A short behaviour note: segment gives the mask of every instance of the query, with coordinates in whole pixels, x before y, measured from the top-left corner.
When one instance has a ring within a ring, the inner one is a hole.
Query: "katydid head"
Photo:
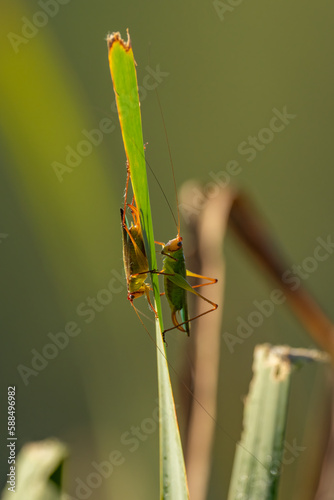
[[[162,253],[172,253],[177,251],[181,249],[183,245],[182,240],[182,238],[179,234],[177,237],[168,241],[162,250],[161,254]]]
[[[131,303],[137,298],[142,297],[140,296],[144,295],[145,291],[140,289],[140,290],[132,292],[129,292],[127,298]]]

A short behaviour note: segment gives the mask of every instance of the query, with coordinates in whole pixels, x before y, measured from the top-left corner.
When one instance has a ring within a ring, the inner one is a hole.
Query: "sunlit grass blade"
[[[127,42],[123,41],[119,33],[115,33],[107,37],[109,56],[109,61],[126,155],[129,165],[133,190],[140,216],[140,220],[149,267],[152,270],[157,268],[150,203],[149,197],[143,141],[141,118],[136,71],[132,49],[129,36]],[[159,289],[158,275],[151,275],[157,313],[156,330],[159,399],[160,425],[160,498],[188,499],[188,490],[182,448],[177,421],[166,356],[161,334],[163,326]]]
[[[140,213],[141,222],[143,233],[149,263],[155,270],[156,266],[155,251],[151,218],[151,212],[147,182],[142,126],[136,72],[134,59],[130,39],[125,43],[118,32],[108,37],[109,59],[110,70],[113,82],[119,118],[126,155],[129,163],[132,185],[136,201],[137,207]],[[153,241],[153,246],[148,244],[148,240]]]
[[[287,346],[275,347],[265,344],[256,347],[254,355],[253,377],[245,404],[242,436],[236,452],[229,492],[228,500],[237,500],[243,498],[253,498],[259,500],[275,500],[277,496],[284,450],[284,439],[288,408],[288,399],[292,373],[297,366],[312,361],[329,361],[329,356],[316,350],[294,349]]]
[[[6,489],[1,499],[6,500],[14,498],[17,500],[60,500],[65,499],[61,492],[61,482],[62,470],[64,461],[67,456],[67,449],[62,443],[56,440],[49,439],[44,441],[29,443],[24,446],[18,456],[15,468],[16,472],[16,484],[15,493]],[[10,487],[9,482],[6,487]]]

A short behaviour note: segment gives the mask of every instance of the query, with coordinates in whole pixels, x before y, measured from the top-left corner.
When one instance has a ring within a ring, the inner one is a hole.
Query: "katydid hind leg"
[[[172,319],[175,326],[165,330],[164,333],[171,330],[178,329],[185,332],[189,335],[189,328],[186,327],[185,329],[179,328],[185,325],[189,325],[190,322],[215,310],[218,308],[218,305],[201,294],[194,290],[194,288],[201,286],[209,285],[217,283],[218,279],[210,278],[204,276],[193,273],[187,270],[187,276],[196,277],[201,279],[205,279],[210,280],[209,283],[191,286],[186,279],[182,278],[179,275],[177,278],[177,285],[181,288],[194,294],[203,300],[209,303],[212,307],[208,310],[202,313],[191,318],[178,323],[176,318],[175,313],[172,312]],[[182,317],[182,310],[180,313]],[[175,274],[174,277],[175,280]]]
[[[201,317],[211,312],[212,312],[218,308],[218,305],[210,301],[204,297],[203,296],[199,296],[208,302],[212,304],[213,307],[210,309],[202,313],[191,318],[186,321],[179,323],[178,325],[164,330],[164,334],[169,331],[171,331],[175,329],[180,329],[179,327],[184,326],[182,325],[188,324],[192,321]],[[186,330],[182,330],[186,333],[188,332]]]
[[[196,288],[210,285],[215,284],[218,282],[218,279],[214,278],[212,278],[195,273],[192,272],[188,270],[186,270],[186,274],[187,276],[196,278],[200,279],[204,279],[208,281],[207,283],[198,284],[196,285],[192,285],[192,288]]]

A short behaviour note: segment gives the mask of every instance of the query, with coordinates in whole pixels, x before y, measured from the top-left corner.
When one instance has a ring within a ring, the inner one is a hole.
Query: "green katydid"
[[[190,332],[190,322],[204,315],[217,309],[218,305],[205,297],[193,289],[199,287],[217,283],[217,279],[203,276],[192,272],[186,269],[183,249],[182,238],[178,233],[177,237],[169,241],[163,248],[161,252],[164,256],[162,273],[164,276],[164,288],[166,297],[170,306],[172,319],[174,327],[170,328],[164,330],[163,334],[176,328],[184,332],[189,336]],[[186,291],[192,293],[209,303],[213,307],[206,311],[189,319]],[[186,278],[188,276],[209,280],[205,283],[191,286]],[[181,323],[177,320],[176,313],[180,310]]]
[[[166,243],[155,242],[163,246],[161,253],[164,255],[163,264],[163,268],[161,272],[164,276],[164,286],[165,294],[171,310],[171,315],[174,326],[164,330],[163,337],[165,340],[165,333],[176,328],[181,331],[185,332],[189,337],[190,331],[190,322],[217,309],[219,306],[193,289],[212,284],[217,283],[217,279],[204,276],[194,273],[186,269],[182,238],[180,235],[180,220],[179,207],[174,167],[166,126],[157,90],[155,89],[157,99],[163,124],[169,155],[172,172],[176,201],[178,219],[177,220],[177,236]],[[187,292],[192,293],[198,297],[209,303],[212,307],[206,311],[189,319],[187,299]],[[209,282],[191,286],[186,278],[187,276],[207,280]],[[177,320],[176,313],[180,310],[181,323]]]

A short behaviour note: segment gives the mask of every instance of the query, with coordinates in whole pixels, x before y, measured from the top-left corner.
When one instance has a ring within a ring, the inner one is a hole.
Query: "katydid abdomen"
[[[186,292],[186,290],[178,285],[173,279],[174,275],[182,276],[185,280],[186,276],[186,270],[184,254],[182,247],[172,253],[169,249],[171,242],[168,242],[164,249],[164,253],[165,257],[163,262],[164,286],[165,293],[171,310],[173,325],[181,331],[186,332],[189,336],[189,322]],[[179,322],[176,317],[177,311],[180,311],[181,323],[184,323],[184,326],[180,326]]]

